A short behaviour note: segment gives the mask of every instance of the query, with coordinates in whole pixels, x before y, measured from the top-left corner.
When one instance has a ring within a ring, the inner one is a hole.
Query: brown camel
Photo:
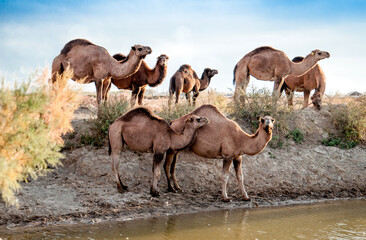
[[[234,76],[233,83],[236,84],[235,93],[236,98],[241,90],[245,94],[249,82],[250,74],[258,80],[275,81],[272,95],[275,97],[279,97],[280,90],[284,80],[288,75],[297,76],[301,76],[315,66],[318,61],[330,57],[328,52],[317,50],[313,50],[301,63],[295,63],[290,60],[285,53],[268,46],[260,47],[246,54],[236,65],[234,69]]]
[[[242,194],[243,200],[250,200],[243,183],[243,176],[241,167],[243,154],[251,155],[255,155],[263,151],[267,144],[271,140],[273,125],[275,120],[268,116],[260,119],[259,129],[253,134],[249,135],[242,130],[238,124],[233,121],[228,119],[213,105],[203,105],[190,113],[170,122],[171,128],[178,133],[182,131],[184,121],[193,114],[209,118],[211,123],[198,130],[196,139],[188,149],[199,156],[206,158],[223,158],[222,185],[222,201],[230,201],[227,195],[226,187],[229,175],[229,170],[232,163],[234,164],[238,186]],[[171,149],[167,152],[164,167],[168,182],[168,191],[181,190],[176,180],[175,173],[175,166],[178,152]],[[173,187],[172,180],[174,184]]]
[[[326,83],[326,78],[319,64],[317,64],[305,74],[299,77],[291,76],[287,76],[284,81],[284,83],[281,89],[281,94],[284,89],[288,100],[288,104],[291,108],[293,105],[293,95],[295,91],[300,92],[304,92],[304,97],[303,108],[306,108],[309,104],[309,96],[311,91],[314,89],[316,90],[311,98],[313,104],[316,109],[320,110],[323,96],[325,91]],[[303,61],[304,57],[295,57],[292,61],[297,63]]]
[[[181,66],[171,78],[170,80],[169,97],[169,105],[171,105],[171,101],[175,92],[176,96],[176,100],[175,103],[178,103],[181,92],[185,92],[187,100],[191,103],[191,99],[190,92],[193,91],[193,103],[194,105],[199,94],[199,92],[205,90],[209,86],[211,79],[214,75],[218,74],[218,71],[214,69],[206,68],[203,71],[201,79],[199,79],[195,71],[188,65],[186,64]]]
[[[156,65],[154,69],[150,69],[147,65],[145,61],[142,61],[141,65],[138,71],[134,74],[126,78],[121,79],[117,78],[112,78],[112,83],[119,89],[125,89],[132,90],[131,98],[130,102],[132,108],[135,104],[137,96],[138,98],[138,104],[142,106],[142,103],[146,87],[148,85],[151,87],[155,87],[162,83],[167,73],[167,60],[170,58],[162,53],[157,59]],[[125,56],[121,54],[116,54],[112,57],[119,61],[124,61]],[[108,94],[110,87],[110,83],[109,85],[105,94]]]
[[[196,136],[197,129],[209,123],[208,119],[204,117],[200,117],[193,115],[185,119],[183,125],[184,130],[180,133],[176,133],[170,128],[169,124],[162,119],[154,115],[146,108],[139,107],[132,110],[116,120],[109,128],[109,154],[112,155],[112,169],[117,182],[117,188],[121,193],[128,188],[122,183],[119,174],[119,154],[125,143],[131,150],[142,152],[150,152],[154,153],[153,160],[153,175],[150,192],[154,196],[158,196],[157,185],[158,180],[160,177],[162,160],[163,160],[165,152],[170,149],[177,151],[185,148],[193,142]]]
[[[62,74],[65,69],[69,66],[73,71],[73,80],[83,83],[88,83],[95,82],[97,94],[97,101],[98,105],[102,100],[108,100],[106,94],[102,99],[103,85],[103,81],[110,81],[110,77],[120,78],[127,77],[136,72],[139,68],[143,59],[152,52],[150,47],[139,45],[132,46],[129,54],[125,61],[121,62],[116,61],[108,52],[105,48],[94,44],[87,40],[83,39],[75,39],[66,44],[59,55],[54,58],[52,65],[52,82],[56,81],[56,74]]]

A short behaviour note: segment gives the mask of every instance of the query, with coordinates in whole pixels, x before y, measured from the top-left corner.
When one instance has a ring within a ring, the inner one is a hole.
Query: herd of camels
[[[234,164],[239,189],[242,195],[242,199],[246,201],[251,200],[245,190],[242,169],[242,154],[255,155],[263,151],[271,139],[275,120],[271,116],[260,117],[258,130],[253,134],[248,134],[242,130],[238,124],[227,118],[214,105],[202,105],[191,112],[169,123],[152,113],[149,109],[142,107],[134,108],[116,120],[109,128],[109,153],[112,157],[112,168],[119,192],[123,193],[128,188],[122,182],[119,172],[119,155],[125,145],[135,151],[153,153],[153,175],[150,192],[152,196],[158,196],[157,183],[161,173],[161,166],[165,157],[164,168],[168,183],[168,191],[176,192],[181,190],[175,176],[175,167],[178,153],[187,148],[196,155],[206,158],[223,158],[223,163],[221,192],[223,201],[230,201],[226,190],[230,166]],[[163,54],[158,57],[155,67],[151,70],[143,60],[152,50],[149,46],[134,45],[127,56],[120,53],[111,56],[105,48],[94,44],[84,39],[76,39],[67,43],[52,63],[52,83],[69,67],[73,72],[72,80],[83,83],[95,82],[98,104],[108,100],[108,94],[112,83],[119,89],[127,89],[132,91],[130,104],[132,108],[138,98],[138,104],[142,105],[146,86],[154,87],[162,83],[167,73],[167,66],[168,56]],[[245,55],[235,66],[234,71],[235,97],[245,94],[249,81],[250,75],[260,80],[274,81],[273,98],[278,98],[284,89],[287,95],[289,107],[293,104],[292,100],[294,91],[304,91],[304,96],[303,108],[308,106],[310,92],[315,88],[315,92],[311,98],[313,105],[319,110],[325,89],[325,76],[317,61],[331,57],[328,52],[315,50],[305,57],[296,57],[291,61],[284,52],[270,47],[260,47]],[[174,73],[170,80],[169,95],[169,107],[175,93],[178,104],[180,94],[184,92],[188,101],[192,103],[190,93],[193,92],[193,105],[201,91],[205,90],[209,85],[212,77],[219,72],[215,69],[205,68],[200,79],[190,65],[184,64]]]

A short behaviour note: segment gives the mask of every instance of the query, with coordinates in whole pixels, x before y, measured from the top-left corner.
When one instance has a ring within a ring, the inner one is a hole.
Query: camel
[[[171,101],[175,92],[176,95],[176,99],[175,103],[178,103],[181,92],[185,92],[187,100],[191,103],[191,99],[190,92],[193,91],[193,104],[194,106],[200,91],[204,90],[209,86],[211,79],[214,75],[218,74],[218,70],[207,68],[205,68],[202,74],[201,79],[199,79],[195,71],[191,67],[191,66],[186,64],[181,66],[171,78],[170,80],[169,97],[169,105],[171,105]]]
[[[159,196],[159,192],[157,190],[157,183],[160,177],[162,161],[166,152],[170,149],[177,151],[184,149],[190,145],[195,139],[197,129],[209,123],[208,119],[204,117],[199,117],[195,115],[191,115],[184,120],[182,133],[176,133],[172,130],[167,122],[151,113],[151,111],[142,107],[131,110],[116,120],[109,128],[109,153],[112,157],[112,169],[117,183],[117,187],[120,193],[123,193],[127,188],[122,182],[119,173],[119,154],[125,143],[131,150],[142,152],[153,152],[153,175],[150,192],[152,196]]]
[[[65,69],[69,66],[73,71],[73,80],[83,83],[89,83],[94,82],[96,87],[98,106],[102,100],[107,100],[107,95],[102,98],[103,86],[103,82],[105,81],[109,82],[111,77],[118,78],[123,78],[135,73],[139,68],[143,59],[152,52],[151,48],[147,46],[137,45],[132,46],[129,55],[123,62],[119,62],[112,57],[105,48],[94,44],[87,40],[83,39],[76,39],[67,43],[61,51],[59,55],[54,58],[52,65],[52,82],[55,82],[57,74],[62,74]]]
[[[259,127],[255,133],[250,135],[244,132],[237,123],[227,118],[213,105],[203,105],[190,113],[170,122],[171,128],[178,133],[184,129],[184,121],[194,114],[210,119],[210,123],[198,130],[196,140],[190,145],[189,150],[199,156],[206,158],[223,158],[222,185],[222,200],[225,202],[230,201],[226,190],[230,167],[233,162],[234,164],[238,186],[242,194],[243,200],[248,201],[250,200],[243,183],[242,164],[242,154],[255,155],[263,151],[272,137],[272,132],[275,120],[270,115],[260,119]],[[174,151],[173,149],[169,149],[166,155],[166,160],[164,164],[164,168],[168,183],[168,190],[174,192],[181,189],[176,180],[175,173],[175,166],[177,159],[177,155],[179,151]]]
[[[119,89],[125,89],[132,90],[131,98],[130,103],[132,108],[134,106],[137,98],[138,98],[138,104],[142,106],[142,103],[146,87],[148,85],[151,87],[155,87],[162,83],[167,73],[167,60],[170,58],[164,54],[162,54],[157,58],[157,62],[154,69],[150,69],[147,65],[145,61],[142,61],[141,65],[138,71],[134,74],[126,78],[121,79],[117,78],[112,78],[111,80],[114,85]],[[123,61],[125,57],[123,54],[116,54],[112,57],[119,61]],[[110,88],[110,83],[105,93],[102,94],[107,95]]]
[[[290,60],[285,53],[272,47],[264,46],[253,50],[244,56],[236,65],[234,69],[234,75],[233,84],[236,85],[234,97],[238,97],[239,92],[242,91],[244,95],[249,82],[250,75],[259,80],[274,81],[274,86],[272,94],[274,98],[279,98],[280,90],[285,78],[289,75],[296,76],[301,76],[315,66],[318,61],[330,57],[328,52],[318,50],[314,50],[308,55],[307,55],[303,61],[299,63],[295,63]]]
[[[304,92],[304,97],[303,108],[306,108],[309,104],[309,96],[311,91],[314,89],[316,90],[311,98],[313,104],[316,109],[320,110],[323,96],[325,91],[326,83],[326,78],[319,64],[317,64],[305,74],[299,77],[291,76],[287,76],[284,81],[283,85],[280,92],[282,93],[283,90],[285,90],[288,100],[288,104],[291,108],[293,105],[293,97],[294,91],[300,92]],[[303,61],[304,57],[295,57],[292,61],[297,63]]]

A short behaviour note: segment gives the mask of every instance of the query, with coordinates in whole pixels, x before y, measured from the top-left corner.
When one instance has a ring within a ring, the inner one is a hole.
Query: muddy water
[[[0,238],[5,239],[101,239],[147,239],[151,240],[158,239],[229,239],[366,239],[366,200],[350,200],[327,203],[270,208],[224,210],[218,211],[184,215],[159,217],[148,219],[128,221],[114,224],[107,223],[90,225],[80,225],[68,227],[24,228],[9,229],[0,234]]]

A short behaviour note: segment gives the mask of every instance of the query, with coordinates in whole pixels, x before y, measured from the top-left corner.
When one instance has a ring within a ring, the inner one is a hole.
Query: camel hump
[[[118,61],[121,61],[127,58],[127,56],[121,53],[116,53],[118,54],[114,54],[113,57],[115,59]]]
[[[199,116],[200,111],[204,110],[208,110],[213,111],[219,115],[226,118],[218,108],[213,105],[209,104],[204,104],[197,108],[193,111],[192,110],[191,114],[194,114]]]
[[[245,56],[250,57],[257,54],[264,52],[271,51],[279,51],[273,48],[274,47],[267,46],[264,46],[257,48],[250,52]]]
[[[199,79],[197,74],[193,69],[192,71],[193,73],[193,77],[197,79]]]
[[[118,119],[118,120],[126,122],[131,121],[132,118],[138,116],[144,116],[150,118],[150,119],[165,123],[166,123],[166,121],[159,117],[155,115],[148,109],[144,107],[139,107],[132,110],[131,110]]]
[[[66,55],[69,51],[70,52],[73,47],[79,45],[96,45],[91,42],[85,39],[74,39],[76,40],[71,40],[71,41],[67,43],[61,51],[61,55],[62,54]]]
[[[187,71],[191,70],[191,66],[187,64],[185,64],[181,66],[178,70],[178,71],[183,72],[186,70],[189,70]]]
[[[304,59],[304,57],[298,56],[292,59],[292,61],[296,63],[302,62]]]

